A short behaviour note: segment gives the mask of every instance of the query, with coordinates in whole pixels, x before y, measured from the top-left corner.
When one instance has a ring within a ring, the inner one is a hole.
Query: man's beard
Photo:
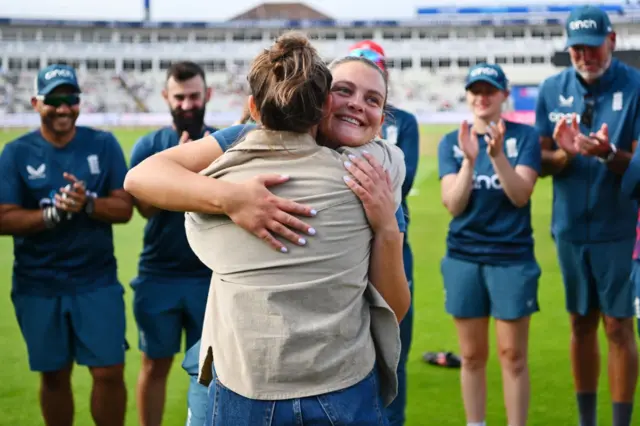
[[[612,53],[610,53],[606,61],[599,71],[595,72],[596,73],[590,72],[584,72],[577,70],[578,74],[586,81],[594,81],[600,78],[609,68],[611,64],[612,60]]]
[[[173,118],[173,122],[179,138],[185,130],[189,135],[190,140],[196,140],[200,138],[202,134],[204,125],[205,108],[193,109],[186,111],[190,116],[185,116],[185,111],[179,108],[171,111],[171,114]]]

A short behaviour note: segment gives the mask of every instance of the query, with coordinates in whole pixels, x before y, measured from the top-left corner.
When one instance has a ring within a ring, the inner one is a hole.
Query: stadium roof
[[[285,2],[281,3],[263,3],[252,8],[234,17],[229,21],[254,20],[262,21],[267,20],[327,20],[332,18],[300,2]]]
[[[480,7],[458,7],[454,6],[421,8],[417,9],[415,18],[403,20],[336,20],[325,15],[302,3],[279,3],[275,4],[265,3],[235,17],[228,21],[171,22],[165,21],[131,21],[24,19],[6,18],[0,17],[0,26],[100,28],[195,29],[205,29],[216,28],[220,29],[275,28],[305,29],[314,28],[367,28],[382,27],[389,28],[447,26],[463,26],[467,25],[486,26],[560,25],[566,20],[568,13],[576,5],[546,5],[499,7],[494,6]],[[640,23],[640,4],[598,5],[608,13],[613,23]],[[289,15],[313,13],[312,18],[302,17],[280,17],[285,10]]]

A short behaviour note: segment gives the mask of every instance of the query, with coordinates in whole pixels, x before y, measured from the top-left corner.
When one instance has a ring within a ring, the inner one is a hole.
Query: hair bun
[[[304,34],[296,32],[289,32],[277,38],[269,51],[269,58],[272,63],[278,62],[283,58],[288,56],[296,50],[300,50],[311,47],[308,39]]]

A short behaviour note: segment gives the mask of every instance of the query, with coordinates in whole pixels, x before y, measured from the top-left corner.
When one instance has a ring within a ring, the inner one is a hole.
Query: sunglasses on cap
[[[372,50],[368,49],[355,49],[350,51],[348,56],[355,57],[362,57],[369,60],[373,62],[380,67],[383,68],[385,67],[385,60],[383,56],[376,52]]]
[[[67,105],[71,107],[76,106],[80,103],[80,94],[58,94],[54,95],[40,95],[35,98],[41,100],[45,105],[57,108],[63,105]]]

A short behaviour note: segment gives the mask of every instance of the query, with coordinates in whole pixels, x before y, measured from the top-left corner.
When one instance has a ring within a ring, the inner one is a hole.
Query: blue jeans
[[[208,405],[208,388],[197,381],[197,376],[190,376],[190,381],[187,399],[188,411],[187,415],[186,426],[204,426],[205,422]]]
[[[207,412],[206,426],[295,426],[312,425],[316,426],[351,425],[388,426],[379,392],[378,377],[375,369],[360,382],[346,389],[316,396],[276,401],[258,400],[249,399],[237,394],[223,386],[216,378],[212,382],[209,389],[209,406]]]

